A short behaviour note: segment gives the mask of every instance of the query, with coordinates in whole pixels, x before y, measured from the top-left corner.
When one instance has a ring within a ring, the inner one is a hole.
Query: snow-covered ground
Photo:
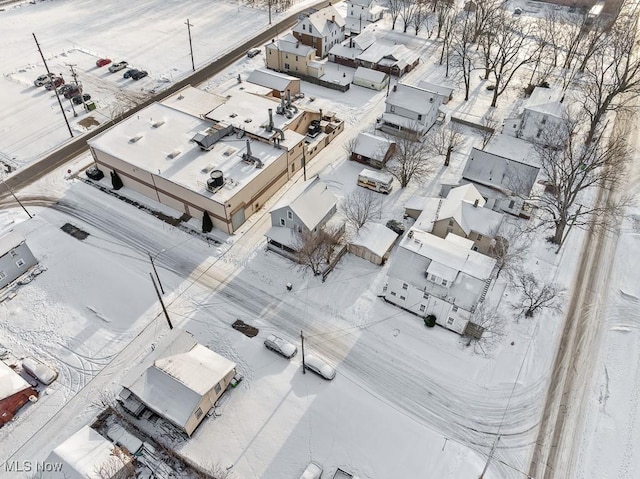
[[[220,416],[206,419],[189,442],[176,444],[180,452],[199,463],[218,462],[237,479],[295,477],[311,459],[322,464],[330,475],[338,466],[369,479],[432,477],[455,479],[478,476],[498,435],[500,440],[486,478],[524,477],[564,316],[548,310],[532,319],[517,318],[511,304],[519,300],[501,278],[492,288],[487,299],[507,318],[505,336],[487,356],[475,353],[454,334],[440,328],[426,329],[419,319],[377,298],[385,281],[385,270],[347,254],[324,283],[296,268],[292,263],[263,249],[269,209],[279,194],[222,245],[212,246],[79,181],[63,179],[67,166],[20,192],[35,217],[26,222],[23,210],[9,210],[2,222],[13,221],[47,271],[19,289],[16,297],[0,304],[0,342],[17,356],[36,355],[60,370],[60,379],[0,432],[0,461],[44,459],[51,449],[96,416],[92,404],[103,390],[117,392],[126,373],[154,356],[154,345],[168,333],[149,276],[148,252],[154,255],[165,290],[168,309],[175,326],[192,332],[199,341],[236,362],[245,380],[224,399]],[[185,20],[191,20],[197,66],[221,54],[250,34],[267,25],[267,12],[228,2],[167,2],[126,2],[58,1],[19,6],[0,13],[0,24],[9,39],[0,54],[2,97],[12,113],[0,120],[2,154],[24,165],[66,140],[67,132],[49,94],[30,85],[42,66],[29,32],[34,31],[53,64],[77,63],[81,79],[95,91],[102,115],[107,119],[128,102],[190,72]],[[633,318],[637,316],[637,276],[626,256],[637,247],[638,220],[624,224],[616,287],[603,350],[604,362],[588,418],[581,477],[632,477],[638,461],[631,446],[638,441],[634,422],[623,423],[634,412],[636,382],[624,380],[629,351],[635,351]],[[307,166],[308,175],[319,174],[340,199],[355,187],[359,165],[346,161],[342,144],[362,130],[370,130],[383,107],[385,93],[354,86],[344,95],[303,82],[304,106],[334,111],[348,124],[344,133]],[[526,269],[570,287],[583,235],[576,229],[559,256],[541,237],[535,240],[526,259]],[[300,371],[300,357],[287,361],[264,349],[261,339],[274,332],[296,342],[303,329],[308,347],[337,367],[338,375],[331,383]],[[380,222],[402,218],[402,205],[412,194],[437,195],[439,182],[458,179],[468,149],[477,138],[468,131],[470,139],[448,168],[440,167],[428,183],[395,190],[385,198]],[[385,37],[421,51],[425,60],[402,81],[442,81],[445,70],[435,64],[439,45],[426,37],[389,31],[387,19],[375,28]],[[149,70],[150,77],[134,84],[95,68],[95,59],[105,55]],[[492,96],[475,77],[471,101],[463,103],[458,92],[448,109],[480,117],[486,112]],[[263,64],[262,56],[240,61],[202,87],[214,92]],[[499,117],[511,112],[519,96],[515,87],[500,98]],[[251,340],[229,327],[238,318],[261,329]],[[59,230],[67,221],[91,234],[82,242]],[[620,469],[613,472],[600,447],[606,441],[610,455],[620,454]],[[351,75],[354,70],[329,64],[328,75]],[[141,28],[131,29],[131,18],[146,18]],[[74,170],[91,161],[88,155],[72,166]],[[14,477],[0,468],[0,477]],[[626,423],[625,438],[618,433]],[[58,27],[64,19],[65,35]]]

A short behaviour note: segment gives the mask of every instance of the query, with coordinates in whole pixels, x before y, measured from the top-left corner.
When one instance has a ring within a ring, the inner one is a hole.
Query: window
[[[11,250],[10,252],[10,256],[13,257],[17,256],[17,252],[15,250]]]
[[[403,290],[407,290],[408,289],[408,285],[407,283],[403,283],[402,288]]]
[[[436,280],[436,276],[434,274],[430,274],[429,277],[430,280],[435,282]]]
[[[405,296],[400,296],[400,300],[404,300],[402,301],[406,300],[406,297]]]
[[[483,238],[484,237],[480,234],[477,234],[477,241],[481,241]]]
[[[452,308],[453,313],[454,312],[457,312],[458,310],[458,308],[455,304]]]
[[[515,201],[513,200],[511,200],[509,204],[508,209],[513,209],[515,204]]]
[[[429,298],[429,294],[425,292],[424,294],[423,292],[423,299],[424,299],[428,300]]]
[[[423,304],[421,304],[419,308],[420,312],[425,312],[426,308],[427,307]]]
[[[418,118],[417,119],[418,121],[422,121],[422,114],[418,114]]]
[[[395,297],[396,295],[396,293],[392,291],[390,294],[392,294],[390,295]]]
[[[288,70],[290,69],[290,65],[288,63],[284,63],[284,68]]]
[[[19,259],[16,263],[17,267],[22,267],[25,263],[26,262],[22,259]]]
[[[395,106],[393,105],[390,106],[390,110],[393,114],[395,111]]]
[[[293,215],[292,211],[287,211],[287,217],[290,221],[291,220],[293,219]]]
[[[312,33],[312,25],[309,25],[309,33]]]
[[[291,173],[294,173],[295,169],[295,164],[292,164],[291,167]]]
[[[449,221],[449,226],[452,227],[454,226],[454,221],[455,220],[451,219]]]
[[[0,271],[0,280],[6,278],[6,273],[4,271]]]
[[[306,30],[306,26],[304,23],[302,26],[303,31],[304,30]]]
[[[298,233],[302,234],[300,233],[302,233],[302,229],[301,225],[297,225],[297,229]]]
[[[214,389],[216,393],[220,393],[221,391],[221,387],[220,383],[217,383],[214,388]]]
[[[280,218],[280,224],[281,226],[285,226],[286,225],[285,220],[284,218]]]
[[[200,419],[202,417],[203,413],[202,409],[199,406],[195,412],[196,419]]]
[[[447,325],[452,325],[454,322],[454,318],[449,317],[447,320]]]
[[[447,282],[448,283],[446,279],[442,279],[442,284],[443,286],[447,286]]]

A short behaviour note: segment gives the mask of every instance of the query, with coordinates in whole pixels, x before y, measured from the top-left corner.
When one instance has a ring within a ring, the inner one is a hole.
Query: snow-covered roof
[[[7,398],[22,391],[31,387],[23,378],[10,367],[0,360],[0,400]]]
[[[352,244],[366,248],[378,256],[381,257],[385,255],[393,245],[399,235],[382,224],[376,223],[368,223],[361,227],[357,234],[351,241]]]
[[[299,82],[299,79],[288,75],[270,70],[262,69],[254,70],[247,79],[247,81],[256,84],[267,87],[273,90],[280,91],[285,91],[291,82]]]
[[[340,28],[345,26],[345,20],[333,6],[330,5],[308,16],[309,21],[313,26],[315,30],[311,35],[317,35],[318,33],[325,36],[331,32],[335,27]],[[297,31],[295,27],[293,29]]]
[[[367,158],[378,159],[382,160],[390,147],[394,142],[386,138],[380,137],[367,132],[358,133],[356,145],[354,147],[353,152],[361,155]]]
[[[413,210],[422,211],[430,198],[417,195],[414,195],[405,202],[404,206],[405,210]]]
[[[346,43],[334,45],[329,51],[329,55],[332,55],[337,57],[350,59],[352,60],[356,58],[363,50],[354,46],[349,46],[348,40]]]
[[[309,46],[303,44],[298,40],[290,32],[279,39],[275,42],[270,43],[266,45],[266,49],[284,51],[282,52],[290,53],[306,57],[311,51],[315,52],[315,49]]]
[[[0,238],[0,257],[4,255],[25,241],[26,241],[24,237],[19,232],[15,231],[11,231],[5,235]]]
[[[478,279],[484,280],[489,278],[495,264],[494,259],[472,250],[473,241],[450,234],[445,240],[429,233],[413,228],[411,238],[408,233],[400,243],[400,247],[457,271]],[[463,244],[458,240],[467,241]]]
[[[453,218],[467,235],[472,231],[487,236],[494,237],[497,233],[503,220],[503,215],[488,208],[474,207],[472,203],[447,198],[443,200],[438,215],[438,220]]]
[[[414,228],[431,233],[441,203],[443,200],[439,198],[425,198],[425,201],[422,205],[422,211],[414,224]]]
[[[190,86],[186,86],[173,94],[162,100],[162,104],[187,114],[197,117],[203,116],[218,106],[224,103],[226,99],[218,95],[207,92]]]
[[[85,426],[57,447],[50,453],[45,462],[49,464],[61,464],[60,470],[45,473],[47,478],[56,479],[103,479],[107,477],[116,477],[118,470],[123,468],[127,460],[125,456],[114,457],[112,453],[115,446],[96,431],[88,426]],[[106,476],[105,472],[111,475]]]
[[[295,250],[298,246],[298,239],[293,229],[285,227],[279,226],[271,226],[269,230],[265,234],[266,237],[282,245],[284,245]]]
[[[349,4],[356,5],[369,8],[375,1],[376,0],[347,0],[346,3]]]
[[[417,87],[399,83],[392,90],[386,100],[386,103],[410,111],[425,114],[429,113],[434,106],[440,104],[440,101],[436,101],[436,97],[443,98],[439,94]]]
[[[369,47],[376,41],[376,37],[374,33],[370,30],[365,28],[364,31],[352,39],[354,46],[358,48],[362,51],[366,50]]]
[[[445,97],[450,97],[454,90],[454,88],[450,86],[428,82],[421,79],[417,86],[423,89],[437,93]]]
[[[369,81],[377,83],[382,83],[388,75],[384,72],[370,69],[363,67],[358,67],[355,72],[353,78],[356,79],[360,79]]]
[[[373,170],[365,168],[358,174],[364,178],[368,178],[382,183],[388,183],[393,181],[393,176],[389,173],[382,171],[377,170]]]
[[[313,230],[331,209],[335,208],[337,204],[337,199],[333,193],[327,189],[327,185],[317,176],[313,178],[295,185],[282,197],[272,209],[271,213],[284,207],[290,208],[309,230]]]
[[[447,195],[447,199],[457,201],[463,201],[474,204],[478,200],[478,205],[476,206],[482,207],[485,205],[486,201],[475,186],[469,183],[469,184],[459,186],[451,189]]]
[[[132,392],[149,408],[178,425],[184,428],[204,395],[210,391],[228,374],[236,367],[234,363],[193,340],[194,344],[189,350],[158,359],[128,388]]]
[[[528,165],[539,166],[538,156],[535,150],[535,146],[530,142],[504,134],[493,135],[493,137],[484,149],[484,151]]]
[[[559,103],[562,98],[564,94],[563,90],[558,88],[545,88],[536,86],[533,91],[529,98],[523,103],[523,108],[529,108],[534,107],[537,105],[542,105],[552,103]]]

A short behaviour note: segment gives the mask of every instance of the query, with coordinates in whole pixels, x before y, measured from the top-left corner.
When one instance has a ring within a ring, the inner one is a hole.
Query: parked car
[[[104,173],[97,166],[93,165],[93,166],[89,167],[85,172],[88,178],[98,181],[102,179],[104,177]]]
[[[271,350],[289,359],[296,355],[297,351],[297,347],[293,344],[275,335],[271,334],[265,339],[264,344],[266,348]]]
[[[322,475],[323,470],[321,466],[314,462],[309,463],[300,477],[300,479],[320,479]]]
[[[143,70],[138,70],[130,75],[133,80],[138,80],[148,76],[148,72]]]
[[[22,360],[22,366],[25,372],[46,385],[51,384],[58,376],[57,372],[34,357],[27,357]]]
[[[127,79],[131,77],[133,74],[138,72],[138,70],[136,69],[129,69],[123,74],[123,78]]]
[[[328,380],[332,380],[336,374],[336,370],[317,357],[312,355],[305,355],[304,360],[304,365],[305,369],[309,370]]]
[[[74,88],[76,86],[73,84],[65,84],[61,86],[58,88],[58,92],[59,94],[63,94],[70,90]]]
[[[78,85],[72,85],[72,88],[66,90],[63,94],[66,99],[70,99],[82,93],[82,87]]]
[[[247,52],[247,56],[250,58],[252,58],[256,56],[261,53],[261,50],[256,48],[254,49],[252,49]]]
[[[108,58],[101,58],[96,61],[96,67],[100,68],[101,67],[105,66],[112,62],[112,60]]]
[[[56,77],[50,81],[49,81],[44,84],[45,89],[49,91],[52,91],[63,85],[65,82],[63,78],[61,77]]]
[[[116,72],[124,69],[128,66],[128,62],[124,61],[120,61],[122,62],[113,63],[113,64],[109,66],[109,72],[114,73]]]
[[[89,94],[78,94],[72,97],[72,102],[77,105],[79,105],[91,99],[91,95]]]
[[[43,86],[48,82],[54,79],[55,75],[52,73],[47,73],[49,74],[44,74],[39,76],[35,81],[34,79],[34,86],[39,87]]]

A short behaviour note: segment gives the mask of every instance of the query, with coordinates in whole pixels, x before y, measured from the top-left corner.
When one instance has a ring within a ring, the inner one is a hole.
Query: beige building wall
[[[493,237],[483,236],[476,232],[471,231],[468,236],[453,218],[446,218],[435,222],[432,230],[432,234],[444,239],[449,232],[468,239],[474,241],[474,248],[479,252],[483,254],[488,254],[492,241]],[[449,224],[452,220],[453,225]],[[477,237],[481,237],[480,241]]]
[[[310,52],[307,56],[301,55],[297,55],[272,47],[266,48],[266,64],[268,68],[277,71],[298,73],[302,75],[310,75],[308,63],[313,60],[313,52]]]

